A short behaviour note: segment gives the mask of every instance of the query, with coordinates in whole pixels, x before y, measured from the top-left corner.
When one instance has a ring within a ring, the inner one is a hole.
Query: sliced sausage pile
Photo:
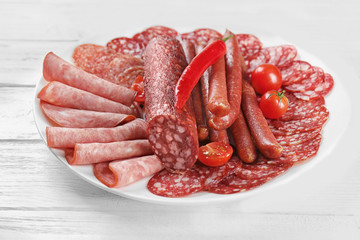
[[[49,82],[39,94],[42,112],[58,127],[48,127],[46,131],[48,146],[63,149],[69,164],[94,164],[94,174],[101,182],[110,187],[121,187],[153,174],[147,185],[150,192],[164,197],[181,197],[202,191],[220,194],[229,194],[250,190],[267,182],[285,172],[295,164],[308,160],[316,155],[321,143],[321,130],[329,116],[324,97],[330,92],[334,84],[332,76],[319,67],[298,59],[296,47],[289,45],[264,47],[258,38],[250,34],[234,34],[228,31],[223,35],[214,30],[205,28],[182,34],[173,29],[156,25],[136,34],[132,38],[122,37],[109,41],[106,46],[87,44],[80,45],[74,50],[73,57],[76,68],[50,52],[44,60],[44,78]],[[258,106],[258,98],[251,85],[251,72],[264,62],[276,65],[281,71],[283,78],[283,87],[289,100],[289,110],[278,120],[265,119]],[[235,35],[226,42],[227,52],[225,56],[206,71],[194,89],[185,107],[180,110],[174,108],[175,85],[188,63],[205,47],[215,39],[222,38]],[[209,142],[222,142],[234,145],[236,149],[234,155],[224,166],[209,167],[197,162],[198,146]],[[134,102],[135,92],[129,89],[133,82],[140,74],[145,80],[145,121],[141,119],[143,109]]]

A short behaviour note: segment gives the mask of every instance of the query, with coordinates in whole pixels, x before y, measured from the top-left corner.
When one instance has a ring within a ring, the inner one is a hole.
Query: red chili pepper
[[[232,35],[224,39],[214,41],[207,46],[195,57],[192,60],[183,72],[175,88],[175,107],[179,109],[183,107],[190,96],[190,94],[202,75],[206,70],[207,68],[217,62],[220,58],[224,56],[226,52],[226,48],[225,41],[232,37]]]
[[[145,99],[144,88],[144,81],[142,76],[140,75],[139,75],[132,84],[131,89],[137,92],[137,94],[135,98],[135,101],[140,103],[144,103]]]

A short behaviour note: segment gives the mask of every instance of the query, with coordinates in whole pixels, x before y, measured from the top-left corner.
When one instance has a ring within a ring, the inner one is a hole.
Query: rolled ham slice
[[[122,160],[110,162],[106,162],[94,164],[94,174],[98,180],[108,187],[115,188],[119,188],[130,184],[152,175],[159,171],[163,169],[163,165],[158,157],[154,155],[148,155],[150,156],[145,156],[126,160]]]
[[[50,51],[46,56],[43,63],[43,75],[46,81],[56,81],[61,82],[65,84],[94,94],[103,97],[123,104],[129,106],[133,103],[136,95],[136,92],[128,88],[113,83],[105,80],[95,75],[89,73],[67,62]]]
[[[141,140],[134,140],[117,142],[105,143],[94,143],[76,144],[75,147],[73,160],[68,164],[77,165],[83,165],[102,162],[116,160],[126,159],[136,157],[153,154],[149,141],[146,138]]]
[[[63,149],[68,148],[74,148],[76,143],[95,143],[93,142],[101,143],[114,142],[127,140],[142,139],[146,139],[147,137],[146,130],[147,124],[144,120],[140,119],[136,119],[130,122],[123,125],[112,128],[74,128],[52,127],[46,127],[46,133],[47,143],[49,147],[54,148],[59,148]]]
[[[121,114],[119,113],[114,113],[100,112],[67,108],[57,106],[41,101],[40,103],[40,107],[45,116],[58,125],[63,127],[76,128],[86,128],[109,127],[114,127],[131,121],[135,119],[136,117],[132,115]]]
[[[38,95],[38,98],[44,101],[58,106],[86,110],[90,110],[102,112],[106,112],[119,113],[138,116],[139,114],[135,108],[131,108],[120,103],[104,98],[82,90],[72,87],[56,81],[52,81],[43,88]]]

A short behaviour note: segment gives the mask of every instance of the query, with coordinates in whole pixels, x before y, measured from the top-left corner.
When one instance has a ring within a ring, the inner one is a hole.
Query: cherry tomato
[[[278,91],[272,90],[267,92],[261,97],[260,104],[260,108],[262,111],[265,117],[272,119],[276,119],[279,118],[286,113],[288,106],[289,103],[287,97],[283,94],[285,94],[285,90],[280,93]]]
[[[260,94],[264,94],[266,92],[270,90],[277,90],[281,87],[282,83],[282,75],[280,71],[275,65],[269,64],[263,64],[254,69],[253,74],[252,72],[251,82],[256,92]]]
[[[139,75],[132,84],[131,89],[137,92],[137,94],[135,98],[135,101],[140,103],[144,103],[145,99],[144,88],[144,81],[142,76],[140,75]]]
[[[230,145],[220,142],[212,142],[204,146],[200,147],[198,159],[204,164],[208,166],[219,166],[225,164],[231,157],[233,153],[233,149]]]

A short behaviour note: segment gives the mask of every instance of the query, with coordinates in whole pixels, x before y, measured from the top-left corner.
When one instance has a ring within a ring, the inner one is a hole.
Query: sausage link
[[[192,91],[191,96],[193,104],[196,121],[197,124],[198,138],[201,141],[207,140],[209,133],[208,127],[206,125],[203,114],[203,109],[201,95],[200,83],[198,82]],[[188,64],[189,63],[190,63],[193,58],[194,58],[196,54],[195,47],[193,43],[187,40],[182,40],[182,44]]]
[[[255,161],[257,157],[257,153],[256,148],[251,137],[249,130],[242,112],[241,110],[238,117],[235,121],[231,126],[231,131],[235,144],[235,145],[239,158],[243,161],[247,163],[251,163]]]
[[[260,151],[263,155],[269,158],[277,158],[281,156],[283,148],[277,141],[270,129],[264,116],[263,115],[258,103],[255,91],[249,83],[243,80],[242,102],[242,106],[243,112],[247,121],[252,136],[254,140],[256,145]]]
[[[242,93],[242,76],[241,55],[237,40],[234,34],[227,29],[223,37],[225,38],[234,35],[230,38],[226,42],[227,51],[225,56],[226,66],[226,76],[227,96],[231,108],[230,112],[226,115],[221,117],[215,116],[209,120],[209,127],[218,130],[225,129],[231,126],[232,124],[238,116],[240,110]]]

